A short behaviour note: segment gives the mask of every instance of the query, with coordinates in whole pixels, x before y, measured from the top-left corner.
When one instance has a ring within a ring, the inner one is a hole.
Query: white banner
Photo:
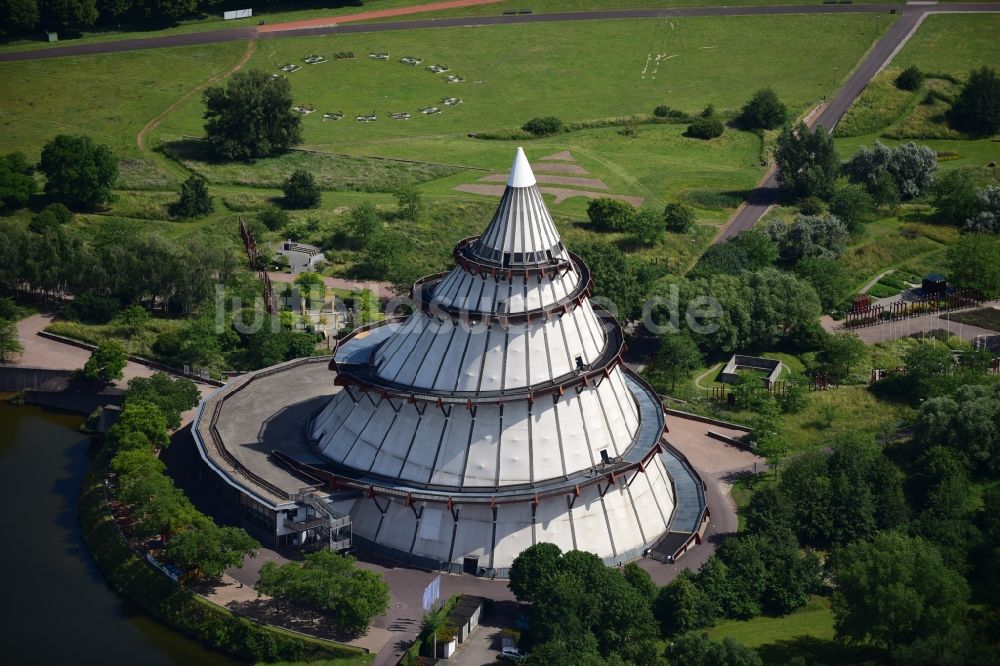
[[[253,9],[243,9],[239,10],[235,10],[229,11],[224,12],[224,20],[230,20],[235,19],[248,18],[252,17]]]
[[[426,588],[423,593],[423,610],[430,610],[435,602],[440,598],[440,575],[438,575]]]

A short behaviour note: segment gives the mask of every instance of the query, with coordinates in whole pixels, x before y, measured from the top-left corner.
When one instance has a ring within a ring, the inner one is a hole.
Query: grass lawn
[[[902,69],[914,64],[925,72],[945,72],[965,78],[970,69],[984,65],[996,66],[1000,59],[1000,40],[996,39],[1000,31],[1000,14],[959,14],[945,15],[929,15],[916,33],[893,60],[893,65]]]
[[[1000,309],[992,307],[988,307],[975,310],[950,315],[950,320],[991,330],[1000,331]]]
[[[830,664],[861,663],[871,660],[880,661],[885,657],[879,652],[867,647],[848,647],[834,641],[834,619],[828,597],[813,595],[805,606],[783,617],[773,617],[761,616],[748,621],[724,620],[708,630],[709,636],[716,641],[728,636],[742,644],[757,649],[765,664],[782,665],[797,657],[802,657],[807,664]]]
[[[569,121],[648,113],[659,103],[694,112],[711,103],[721,110],[738,108],[756,89],[771,84],[794,111],[801,111],[830,91],[828,72],[836,65],[843,73],[852,69],[875,37],[867,15],[794,16],[692,18],[681,21],[645,20],[595,21],[560,24],[537,24],[278,39],[262,43],[250,64],[272,72],[282,63],[299,63],[306,54],[353,50],[360,58],[306,66],[289,76],[297,103],[313,105],[318,111],[305,118],[305,143],[339,152],[375,154],[501,168],[510,162],[479,142],[464,139],[468,132],[519,126],[532,116],[553,114]],[[200,102],[193,101],[161,126],[161,137],[201,133]],[[406,122],[384,119],[386,112],[416,111],[426,105],[439,105],[445,96],[461,97],[463,103],[434,116],[418,116]],[[422,68],[431,64],[447,65],[466,82],[452,85]],[[350,118],[373,111],[383,118],[373,123],[357,123]],[[345,120],[323,122],[321,115],[328,111],[344,111]],[[369,60],[367,52],[389,51],[389,62]],[[424,59],[417,68],[397,61],[405,55]],[[647,57],[659,55],[668,59],[647,67]],[[819,30],[828,38],[818,43],[812,36]],[[411,140],[424,139],[413,154]],[[751,53],[754,67],[741,65]]]
[[[4,137],[3,152],[22,150],[30,160],[38,160],[43,144],[59,133],[86,134],[110,147],[118,156],[133,157],[137,155],[136,135],[143,126],[177,99],[211,77],[231,67],[246,49],[243,43],[219,44],[33,61],[0,63],[0,79],[3,83],[4,94],[0,100],[0,132]]]

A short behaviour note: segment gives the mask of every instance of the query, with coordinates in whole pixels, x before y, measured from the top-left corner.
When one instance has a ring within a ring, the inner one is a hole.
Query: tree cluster
[[[52,200],[78,210],[92,210],[113,199],[112,189],[118,176],[118,162],[108,147],[82,135],[58,135],[47,143],[43,148],[38,168],[46,177],[45,194]]]
[[[1000,132],[1000,76],[993,68],[985,66],[971,72],[969,78],[948,113],[949,123],[955,128],[975,137],[986,137]]]
[[[986,298],[995,298],[1000,296],[1000,236],[995,234],[969,233],[962,236],[957,243],[948,248],[948,263],[952,282],[957,286],[974,289]]]
[[[625,663],[644,664],[655,663],[657,630],[652,611],[652,593],[656,590],[647,574],[633,564],[627,566],[628,573],[607,567],[599,558],[591,553],[575,550],[564,553],[556,545],[543,542],[528,548],[516,558],[510,570],[510,587],[519,601],[530,604],[531,624],[524,637],[537,654],[557,653],[573,644],[580,653],[575,663],[601,663],[601,659],[617,659]],[[569,663],[561,659],[556,663]]]
[[[384,614],[388,609],[390,596],[388,587],[380,574],[357,567],[353,557],[334,553],[328,550],[322,550],[306,555],[302,562],[291,562],[281,565],[270,562],[264,563],[256,589],[264,594],[307,605],[331,616],[340,628],[350,633],[360,633],[366,631],[373,616]]]
[[[766,233],[778,249],[780,258],[789,265],[793,265],[804,259],[810,258],[829,259],[838,259],[845,249],[849,234],[847,228],[837,217],[830,215],[807,216],[799,214],[790,225],[778,219],[772,221],[766,228]]]
[[[0,363],[5,363],[24,350],[20,341],[16,325],[18,309],[12,298],[0,298]]]
[[[650,313],[654,322],[664,326],[688,327],[689,321],[715,329],[709,332],[692,331],[692,335],[702,349],[708,352],[733,352],[739,350],[771,348],[781,340],[791,341],[812,331],[820,311],[819,299],[810,285],[791,274],[771,267],[735,275],[716,274],[706,278],[664,278],[655,284],[651,294],[667,301],[667,305],[654,307]],[[673,291],[675,286],[678,300],[677,321],[671,321],[670,302]]]
[[[27,160],[23,153],[15,152],[0,156],[0,212],[5,213],[26,206],[36,190],[36,184],[34,176],[34,167]]]
[[[638,318],[641,314],[646,297],[653,282],[658,276],[657,270],[635,257],[627,255],[609,243],[594,240],[579,243],[574,246],[574,252],[580,256],[590,269],[594,283],[593,296],[616,312],[619,320],[626,321]]]
[[[886,146],[877,141],[873,147],[862,146],[843,165],[844,172],[852,183],[863,185],[879,204],[890,205],[899,199],[906,200],[913,199],[927,192],[933,184],[935,172],[938,165],[936,153],[931,147],[918,145],[912,142],[893,147]]]
[[[293,111],[290,82],[284,78],[274,78],[264,71],[236,72],[224,86],[210,86],[203,94],[206,137],[219,157],[231,160],[250,160],[286,151],[301,140],[301,116]]]
[[[773,240],[765,233],[755,229],[749,229],[729,238],[724,242],[710,245],[702,255],[689,275],[693,277],[707,278],[715,274],[738,275],[746,271],[754,271],[773,265],[778,258],[779,251]]]
[[[261,545],[240,528],[217,526],[210,518],[199,512],[165,472],[165,466],[153,451],[169,444],[168,422],[177,422],[180,411],[190,408],[197,401],[197,390],[186,380],[173,381],[164,374],[142,381],[131,379],[120,418],[108,433],[108,444],[116,451],[110,466],[115,476],[114,491],[116,498],[128,507],[129,531],[139,539],[160,535],[166,539],[164,558],[184,569],[188,578],[218,578],[227,567],[242,566],[245,555],[255,556]]]
[[[799,199],[814,196],[825,200],[832,192],[841,167],[831,133],[821,126],[811,129],[803,123],[792,126],[786,126],[778,138],[775,150],[775,160],[778,168],[777,179],[782,190],[791,197]]]

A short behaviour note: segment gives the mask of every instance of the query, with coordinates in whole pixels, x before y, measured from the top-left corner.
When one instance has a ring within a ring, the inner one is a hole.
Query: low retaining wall
[[[16,392],[33,388],[51,379],[68,377],[74,373],[70,370],[32,367],[26,366],[5,366],[0,366],[0,392]]]
[[[739,430],[749,433],[753,430],[747,426],[717,419],[670,408],[665,408],[666,414],[671,415],[712,425]]]
[[[159,362],[133,355],[127,355],[128,360],[145,366],[171,374],[188,378],[194,381],[218,387],[224,386],[224,382],[191,374]],[[39,330],[37,334],[41,337],[89,351],[97,349],[95,345],[68,337]]]

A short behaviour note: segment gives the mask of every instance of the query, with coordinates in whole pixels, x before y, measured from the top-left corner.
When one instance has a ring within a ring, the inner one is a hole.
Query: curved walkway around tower
[[[328,482],[363,492],[390,496],[411,496],[413,500],[448,502],[453,491],[377,477],[356,478],[337,473],[329,461],[316,455],[307,437],[309,421],[335,391],[332,372],[328,370],[329,357],[315,357],[292,361],[235,379],[205,400],[200,407],[193,432],[202,460],[234,488],[275,509],[292,507],[304,488]],[[670,532],[684,533],[685,538],[698,530],[705,507],[704,485],[680,453],[660,440],[665,418],[657,397],[640,378],[628,373],[625,382],[639,404],[643,423],[630,449],[609,465],[552,481],[521,486],[463,492],[461,502],[491,502],[530,501],[546,494],[576,493],[583,487],[643,468],[650,455],[659,453],[672,475],[677,502],[670,523]],[[356,536],[360,544],[390,558],[418,567],[446,570],[455,568],[446,563],[432,561],[365,543]],[[610,559],[625,562],[640,557],[642,552],[627,552]]]

